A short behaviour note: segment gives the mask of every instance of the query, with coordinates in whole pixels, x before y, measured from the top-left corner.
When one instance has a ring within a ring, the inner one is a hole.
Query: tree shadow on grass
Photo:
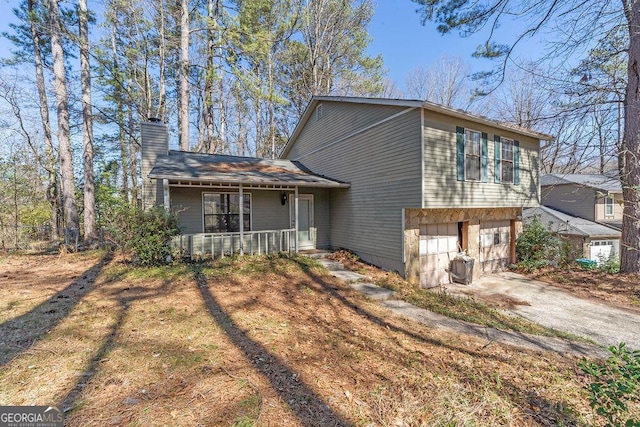
[[[322,398],[300,379],[298,375],[281,360],[259,343],[251,339],[232,319],[209,290],[207,279],[202,272],[202,267],[194,264],[194,276],[205,304],[212,317],[238,349],[242,351],[253,366],[268,379],[274,389],[304,426],[346,426],[351,424],[342,416],[336,413],[324,402]]]
[[[170,286],[170,281],[165,280],[159,288],[151,290],[144,287],[130,287],[110,293],[112,297],[117,297],[119,308],[116,319],[111,326],[107,335],[101,346],[92,359],[86,367],[84,372],[69,393],[61,399],[58,405],[65,413],[73,410],[74,406],[85,386],[95,374],[99,368],[99,364],[113,348],[128,314],[131,304],[137,301],[158,296],[167,294]]]
[[[87,293],[91,291],[96,278],[107,264],[113,259],[112,253],[107,253],[99,262],[73,280],[69,285],[26,313],[6,321],[0,325],[0,340],[2,344],[0,352],[0,367],[4,366],[17,356],[29,350],[50,330],[62,322]]]
[[[501,394],[521,405],[524,413],[534,419],[542,425],[564,425],[581,426],[585,424],[579,420],[569,404],[562,401],[552,401],[531,390],[524,390],[511,382],[502,380],[502,386],[495,391]],[[340,301],[347,307],[359,315],[377,325],[405,335],[424,343],[445,348],[463,353],[475,358],[481,358],[492,359],[508,363],[509,359],[499,355],[493,355],[483,352],[481,348],[475,351],[455,346],[437,339],[427,337],[396,325],[385,320],[352,302],[338,291],[337,287],[323,276],[312,271],[312,266],[299,258],[291,258],[300,265],[300,269],[324,291]],[[467,367],[452,361],[452,366],[459,373],[468,378],[474,378],[478,375]],[[549,351],[556,351],[550,347]],[[477,327],[481,329],[485,327]]]

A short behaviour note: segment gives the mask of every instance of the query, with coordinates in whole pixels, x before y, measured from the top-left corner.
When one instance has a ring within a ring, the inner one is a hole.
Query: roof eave
[[[160,175],[151,173],[147,176],[152,179],[166,179],[172,181],[187,181],[211,184],[238,185],[270,185],[300,187],[327,188],[350,188],[350,184],[337,182],[331,183],[308,182],[304,181],[288,181],[266,180],[240,180],[220,179],[185,177],[170,175]]]
[[[459,118],[478,122],[488,126],[494,127],[511,132],[520,134],[537,139],[551,141],[555,140],[554,136],[537,132],[527,129],[514,126],[505,125],[487,118],[477,115],[425,101],[422,106],[424,108],[433,111],[445,114]]]

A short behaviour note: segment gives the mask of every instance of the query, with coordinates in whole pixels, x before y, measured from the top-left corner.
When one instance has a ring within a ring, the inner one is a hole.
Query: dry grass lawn
[[[132,268],[121,260],[96,253],[59,256],[11,256],[0,258],[0,405],[59,405],[66,410],[67,426],[141,425],[212,426],[317,426],[350,425],[372,426],[493,425],[592,425],[593,418],[575,358],[548,353],[534,353],[427,328],[389,313],[328,275],[311,259],[300,257],[258,257],[220,260],[214,263],[172,266],[149,269]]]

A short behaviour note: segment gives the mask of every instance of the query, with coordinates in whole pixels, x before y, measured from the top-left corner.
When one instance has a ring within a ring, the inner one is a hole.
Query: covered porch
[[[329,209],[330,191],[349,188],[347,184],[316,175],[293,162],[286,160],[275,160],[170,151],[167,159],[160,159],[149,175],[158,182],[157,203],[177,214],[182,234],[174,239],[172,243],[176,251],[186,258],[197,259],[229,256],[236,254],[267,254],[329,247]]]

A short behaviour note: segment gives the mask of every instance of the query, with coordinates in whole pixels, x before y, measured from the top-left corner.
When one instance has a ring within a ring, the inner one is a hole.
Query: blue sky
[[[486,69],[490,66],[486,60],[475,59],[470,56],[477,45],[484,41],[483,37],[463,38],[455,33],[446,35],[442,35],[437,32],[435,24],[429,22],[425,27],[420,24],[420,16],[416,11],[418,6],[410,0],[375,0],[375,11],[369,30],[372,40],[368,50],[371,55],[382,55],[389,78],[395,81],[399,86],[403,86],[404,79],[408,72],[418,66],[428,67],[444,55],[456,55],[462,57],[471,67],[475,71]],[[11,9],[19,4],[19,0],[0,0],[0,32],[11,31],[8,24],[15,20]],[[6,39],[0,37],[0,57],[8,57],[11,46]],[[92,6],[89,0],[89,9]],[[507,25],[504,31],[508,31]]]

